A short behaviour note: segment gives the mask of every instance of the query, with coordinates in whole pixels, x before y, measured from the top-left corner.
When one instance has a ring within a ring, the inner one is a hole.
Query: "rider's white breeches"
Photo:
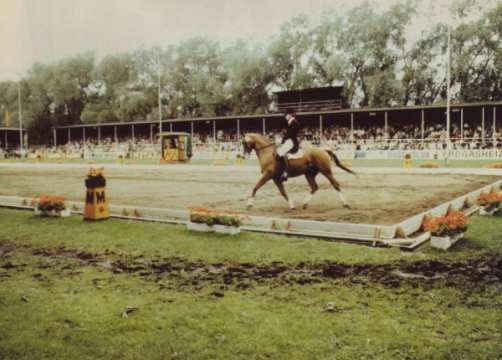
[[[291,139],[287,139],[279,148],[278,146],[277,152],[279,156],[283,156],[291,150],[294,146],[294,144],[292,140]]]

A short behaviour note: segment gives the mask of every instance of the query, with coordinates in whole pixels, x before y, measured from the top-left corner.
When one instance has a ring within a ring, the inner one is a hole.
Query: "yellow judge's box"
[[[86,189],[86,199],[84,211],[84,220],[101,220],[109,218],[108,200],[106,194],[106,180],[103,175],[103,169],[90,169],[90,170],[85,181]]]
[[[192,156],[192,147],[191,138],[189,133],[179,132],[160,132],[159,136],[161,140],[162,152],[161,151],[162,156],[160,162],[163,163],[180,163],[189,162]]]

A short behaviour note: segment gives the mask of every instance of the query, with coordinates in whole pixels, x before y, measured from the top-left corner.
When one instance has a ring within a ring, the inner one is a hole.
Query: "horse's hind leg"
[[[274,179],[274,182],[279,190],[281,194],[285,199],[288,203],[289,207],[291,210],[295,209],[295,206],[292,200],[290,199],[289,198],[286,192],[283,182],[278,179]]]
[[[307,210],[309,203],[311,200],[313,196],[318,189],[319,188],[315,180],[315,178],[317,174],[309,173],[305,175],[305,176],[309,184],[311,190],[310,192],[305,198],[303,202],[303,208]]]
[[[331,172],[329,173],[324,173],[324,174],[329,181],[337,192],[345,208],[350,208],[350,207],[345,200],[345,199],[342,193],[340,185],[336,180]]]

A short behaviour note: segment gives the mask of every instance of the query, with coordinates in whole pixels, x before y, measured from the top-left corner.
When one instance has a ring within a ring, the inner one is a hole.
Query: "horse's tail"
[[[328,149],[326,149],[326,151],[330,156],[338,167],[339,167],[345,171],[357,176],[357,174],[353,171],[342,164],[336,155],[332,150]]]

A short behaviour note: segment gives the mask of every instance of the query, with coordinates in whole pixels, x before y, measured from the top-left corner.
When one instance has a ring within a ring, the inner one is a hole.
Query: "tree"
[[[227,78],[227,74],[223,66],[222,58],[220,49],[217,43],[208,39],[198,37],[187,40],[176,47],[171,70],[167,79],[171,84],[169,91],[170,95],[170,101],[175,107],[172,111],[177,112],[179,116],[189,116],[191,117],[205,115],[206,116],[223,115],[229,111],[228,101],[225,95],[225,89]]]
[[[498,3],[494,8],[486,9],[483,15],[478,19],[469,21],[469,10],[480,6],[477,2],[463,4],[455,8],[459,23],[452,31],[452,85],[457,90],[455,96],[459,101],[465,102],[482,101],[500,99],[502,94],[502,36],[502,3]]]
[[[273,82],[279,89],[286,90],[298,89],[312,87],[314,83],[313,73],[310,69],[310,58],[312,55],[313,34],[307,17],[302,15],[294,18],[287,22],[281,27],[280,34],[273,40],[268,49],[271,70],[275,77]]]
[[[414,105],[431,104],[439,101],[446,85],[446,76],[445,63],[446,53],[447,31],[446,25],[438,24],[414,44],[410,50],[406,52],[403,58],[403,74],[401,79],[402,93],[402,105]]]
[[[321,24],[316,30],[315,45],[316,55],[313,59],[314,67],[320,79],[324,82],[331,83],[336,80],[342,80],[345,85],[345,97],[347,105],[374,106],[387,106],[399,101],[400,86],[397,76],[397,67],[406,43],[404,33],[414,11],[413,2],[400,3],[392,6],[381,14],[375,12],[367,2],[352,9],[343,17],[335,16],[333,12],[324,13]]]
[[[275,77],[274,73],[269,65],[266,51],[259,45],[248,43],[242,40],[238,40],[225,50],[223,56],[224,66],[228,73],[228,79],[224,86],[223,93],[225,99],[230,99],[228,102],[229,112],[235,114],[250,114],[260,112],[262,113],[267,111],[267,107],[270,101],[268,94],[269,88]]]

